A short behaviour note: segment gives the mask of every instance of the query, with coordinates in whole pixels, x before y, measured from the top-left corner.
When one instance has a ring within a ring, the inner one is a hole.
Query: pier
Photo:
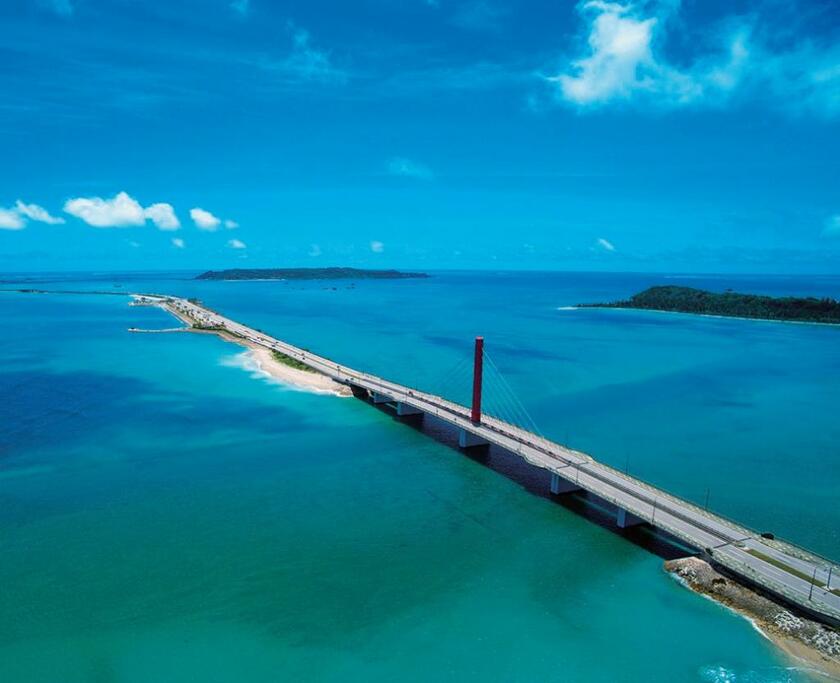
[[[180,298],[144,295],[144,303],[162,306],[176,315],[207,327],[221,330],[254,344],[289,356],[339,383],[349,386],[355,396],[389,407],[398,416],[433,416],[457,429],[459,445],[466,449],[494,445],[549,473],[551,494],[558,495],[581,491],[611,504],[616,510],[616,527],[623,528],[645,524],[667,533],[730,574],[817,619],[836,626],[840,624],[840,568],[831,561],[794,545],[755,531],[600,462],[588,455],[553,442],[517,425],[483,414],[481,410],[481,391],[483,340],[476,339],[472,406],[464,406],[441,397],[351,368],[287,343],[225,317],[198,304]]]

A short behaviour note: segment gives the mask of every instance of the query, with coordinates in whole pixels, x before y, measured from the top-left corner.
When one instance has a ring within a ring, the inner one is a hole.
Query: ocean
[[[6,274],[0,287],[109,292],[114,295],[0,293],[5,332],[0,343],[0,681],[49,683],[227,681],[806,681],[809,674],[777,651],[748,621],[682,587],[661,568],[666,548],[646,530],[619,535],[598,509],[580,500],[552,501],[544,478],[497,453],[470,457],[451,445],[358,400],[292,390],[263,375],[239,347],[205,334],[129,334],[128,327],[171,328],[174,320],[161,310],[127,306],[129,291],[197,297],[223,314],[340,362],[465,402],[469,392],[468,362],[474,336],[483,334],[489,356],[525,412],[543,434],[751,526],[840,560],[840,328],[616,310],[574,310],[575,303],[621,299],[655,283],[773,294],[840,296],[840,277],[692,276],[649,274],[434,272],[429,279],[289,282],[197,282],[190,273]],[[486,401],[502,400],[491,382]]]

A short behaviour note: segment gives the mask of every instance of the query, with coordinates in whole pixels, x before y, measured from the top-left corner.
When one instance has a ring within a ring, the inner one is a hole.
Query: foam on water
[[[247,372],[251,378],[260,380],[273,385],[286,389],[291,390],[296,388],[281,381],[273,376],[266,370],[261,365],[252,350],[247,350],[236,354],[223,356],[219,360],[219,364],[226,367],[238,368]]]
[[[0,531],[4,547],[0,569],[0,680],[33,683],[157,680],[270,680],[692,681],[806,681],[805,672],[779,667],[785,660],[748,623],[667,579],[660,558],[540,495],[548,482],[515,480],[356,401],[330,401],[279,384],[252,358],[211,335],[131,335],[127,328],[165,326],[169,317],[159,310],[127,306],[119,297],[28,296],[0,296],[0,315],[17,334],[0,336]],[[176,279],[132,283],[131,289],[198,297],[216,310],[342,363],[426,388],[439,388],[441,375],[468,356],[473,335],[484,333],[489,352],[544,433],[703,503],[709,487],[711,507],[830,552],[836,547],[838,466],[836,414],[840,352],[836,330],[635,314],[618,316],[588,310],[557,316],[557,305],[617,299],[661,281],[660,276],[441,274],[423,281],[359,282],[354,289],[324,290],[323,284],[225,283]],[[808,289],[808,282],[763,280],[753,290]],[[799,467],[790,471],[789,453],[796,452]],[[814,294],[837,296],[838,287]]]

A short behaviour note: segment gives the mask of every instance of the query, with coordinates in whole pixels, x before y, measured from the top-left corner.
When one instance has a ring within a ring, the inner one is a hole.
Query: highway
[[[441,397],[362,372],[309,352],[234,321],[195,303],[180,298],[143,295],[179,316],[186,316],[201,325],[222,328],[253,343],[288,355],[340,383],[375,394],[380,401],[384,399],[436,417],[465,432],[517,455],[532,465],[544,469],[561,479],[565,490],[582,489],[633,515],[625,519],[635,523],[646,523],[665,531],[689,546],[706,553],[719,565],[829,623],[840,624],[840,567],[828,560],[786,542],[765,538],[759,533],[597,461],[590,456],[545,439],[515,425],[487,416],[478,425],[470,421],[470,409]]]

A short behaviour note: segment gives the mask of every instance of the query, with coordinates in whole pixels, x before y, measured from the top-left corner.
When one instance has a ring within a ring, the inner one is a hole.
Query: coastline
[[[761,322],[796,325],[808,325],[830,327],[840,327],[840,323],[836,323],[813,321],[783,320],[777,319],[758,318],[739,316],[731,316],[716,314],[697,313],[659,309],[638,308],[621,306],[605,306],[591,305],[579,306],[569,306],[557,307],[556,310],[586,310],[590,309],[605,310],[613,310],[639,312],[646,312],[670,315],[680,315],[727,320],[736,320],[754,322]]]
[[[353,395],[349,388],[314,370],[310,372],[291,367],[277,360],[268,349],[221,330],[195,328],[193,320],[163,302],[150,304],[137,304],[156,306],[166,311],[184,323],[186,327],[173,331],[215,335],[224,341],[246,348],[252,359],[259,370],[274,379],[292,388],[319,394],[328,394],[341,397],[348,397]]]
[[[664,562],[664,569],[684,586],[746,618],[757,630],[790,658],[807,667],[819,680],[840,681],[840,633],[815,621],[795,614],[770,599],[716,571],[709,563],[696,557],[689,557]]]

